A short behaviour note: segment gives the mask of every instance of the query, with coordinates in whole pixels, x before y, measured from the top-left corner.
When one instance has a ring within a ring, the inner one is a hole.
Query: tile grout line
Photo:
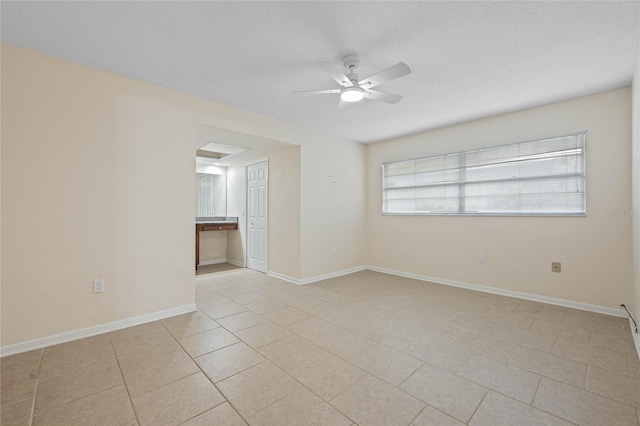
[[[466,422],[464,422],[465,424],[469,424],[479,409],[480,407],[484,402],[486,398],[491,390],[487,388],[483,397],[479,404],[477,405],[472,414]],[[516,400],[513,398],[512,398],[512,399]]]
[[[545,413],[549,415],[567,422],[576,425],[576,423],[552,413],[534,405],[536,396],[537,396],[540,387],[542,382],[542,379],[541,379],[536,390],[532,403],[529,405],[533,408]],[[547,378],[547,379],[555,381],[556,380],[551,379]],[[563,382],[556,381],[557,383],[561,383]],[[542,377],[545,378],[547,377]],[[575,388],[578,389],[580,388]]]
[[[355,423],[355,422],[331,404],[315,392],[300,382],[275,363],[267,359],[267,361],[272,362],[275,366],[281,370],[286,374],[293,380],[297,382],[300,386],[299,388],[287,395],[275,401],[262,409],[256,413],[245,419],[247,421],[271,407],[277,403],[291,395],[301,389],[304,389],[310,392],[317,397],[323,402],[327,404],[334,409],[339,413],[343,415],[349,420]]]
[[[628,355],[622,352],[620,352],[606,348],[600,347],[592,347],[599,350],[604,350],[623,356],[625,361],[625,365],[629,368],[623,372],[606,368],[600,365],[596,365],[575,359],[560,355],[551,352],[551,354],[567,360],[569,360],[590,366],[594,368],[598,368],[604,370],[627,377],[634,379],[636,379],[633,375]],[[567,339],[562,339],[567,342],[580,345],[590,346],[591,345],[581,343],[576,341]],[[555,348],[555,343],[552,349],[552,352]]]
[[[534,404],[536,398],[542,382],[543,378],[543,376],[540,376],[540,377],[537,384],[536,389],[533,396],[531,401],[528,405],[534,408]]]
[[[588,378],[585,378],[585,389],[581,389],[571,385],[566,384],[564,385],[570,386],[576,389],[581,390],[595,396],[607,399],[607,400],[615,402],[632,408],[638,408],[626,402],[625,402],[603,395],[597,393],[586,389],[586,379]],[[554,380],[555,381],[559,383],[564,384],[564,383]],[[629,376],[623,375],[623,376],[627,377],[631,377]],[[598,368],[600,367],[590,366],[593,367]],[[587,376],[588,374],[588,369],[587,371]],[[604,370],[607,371],[609,370]]]
[[[60,372],[43,378],[39,377],[42,372],[42,366],[44,362],[44,351],[48,348],[54,347],[59,345],[54,345],[39,349],[42,351],[41,358],[37,372],[36,387],[34,390],[33,410],[31,415],[30,424],[31,425],[34,417],[36,416],[35,410],[37,391],[39,388],[40,381],[45,381],[57,378],[62,374]],[[98,394],[112,389],[118,386],[125,384],[119,364],[117,364],[122,378],[122,382],[95,392],[70,400],[59,405],[44,410],[36,414],[39,415],[44,414],[56,409]],[[66,374],[75,372],[82,369],[90,367],[98,364],[92,363],[87,366],[76,368],[68,368],[61,370]],[[101,335],[108,334],[109,336],[111,350],[116,361],[118,363],[117,357],[114,349],[111,343],[110,337],[110,333],[104,333]],[[69,341],[62,344],[70,343]]]
[[[584,389],[586,391],[588,391],[587,386],[588,379],[590,370],[589,365],[587,365],[585,371],[584,385],[583,383]]]
[[[322,401],[326,403],[331,407],[350,421],[357,425],[357,423],[347,415],[339,410],[339,409],[329,402],[365,378],[367,374],[371,374],[365,370],[363,370],[365,373],[362,378],[358,379],[354,384],[348,387],[339,393],[328,401],[327,401],[321,396],[293,377],[287,372],[278,365],[269,359],[265,357],[265,361],[271,362],[273,364],[282,371],[295,381],[300,384],[301,388],[303,388],[307,390],[318,397]],[[290,332],[294,334],[293,335],[262,346],[263,347],[269,346],[273,344],[277,343],[287,338],[296,337],[301,339],[318,348],[327,352],[348,363],[353,366],[354,364],[323,348],[310,341],[306,338],[293,332],[285,327],[278,324],[275,324]],[[273,405],[297,391],[297,390],[276,401],[249,417],[253,417],[267,409]],[[304,310],[288,305],[288,306],[292,308],[297,309],[305,313],[321,320],[325,319],[318,317],[312,313],[309,313]],[[288,325],[305,320],[306,318],[292,322]],[[351,331],[346,329],[337,324],[336,323],[335,325],[347,331]],[[251,348],[259,353],[264,357],[256,348]],[[307,308],[308,309],[314,308],[314,306]],[[235,373],[232,377],[235,375],[241,373]],[[330,304],[328,301],[326,304]],[[228,378],[222,379],[227,380]],[[249,418],[244,420],[249,420]],[[360,367],[355,366],[356,368]],[[246,371],[246,369],[242,371]]]
[[[423,409],[419,411],[417,415],[411,419],[411,421],[407,424],[409,425],[413,424],[413,422],[425,412],[430,405],[427,403],[425,403],[425,407],[423,407]],[[418,401],[425,402],[423,401],[418,399]]]
[[[31,409],[29,422],[29,426],[32,426],[35,414],[36,395],[38,390],[39,380],[37,380],[35,384],[35,385],[32,404]]]
[[[165,324],[161,322],[162,325],[169,334],[180,347],[198,369],[201,374],[209,381],[219,394],[223,397],[224,401],[200,413],[193,417],[194,418],[199,416],[210,410],[211,410],[219,406],[225,402],[229,404],[232,408],[242,419],[246,421],[246,420],[233,405],[227,398],[224,394],[213,381],[202,369],[192,356],[188,353],[177,338],[169,331]],[[230,347],[241,342],[236,342],[236,343],[219,348],[218,350]],[[198,373],[197,372],[193,374],[184,377],[189,377]],[[182,423],[184,423],[192,419],[189,419]],[[172,384],[178,380],[171,382]],[[211,353],[216,351],[211,351]],[[185,379],[183,378],[177,380]],[[203,354],[202,356],[207,355]]]
[[[410,394],[402,389],[401,388],[402,385],[419,370],[427,364],[425,361],[420,360],[421,364],[421,365],[412,372],[396,386],[394,385],[392,386],[394,386],[400,390],[410,395]]]
[[[506,364],[512,366],[511,362],[515,354],[519,347],[523,346],[519,344],[516,344],[514,348],[511,352],[507,360],[506,359]],[[527,371],[529,371],[528,369]]]
[[[304,388],[318,397],[322,401],[326,403],[332,407],[341,414],[354,423],[358,424],[331,404],[330,401],[334,399],[341,394],[365,378],[367,374],[372,374],[364,370],[363,370],[366,374],[364,375],[353,384],[349,386],[340,392],[328,401],[311,389],[296,379],[292,376],[285,370],[274,362],[269,359],[265,357],[266,361],[270,362],[274,365],[281,370],[295,381],[297,382]],[[301,339],[310,344],[315,346],[321,350],[323,350],[337,357],[337,355],[333,354],[325,349],[321,347],[301,336],[295,334],[286,338],[297,337]],[[263,346],[262,348],[266,347],[279,342],[286,339],[281,339],[277,341]],[[277,402],[286,397],[286,396],[271,404],[259,412],[261,412],[273,405]],[[359,368],[351,363],[348,364]],[[342,361],[349,362],[339,357],[338,358],[344,360]],[[264,357],[261,353],[254,349],[259,353]],[[252,417],[259,413],[255,413]]]
[[[128,398],[136,421],[139,425],[141,424],[139,420],[137,412],[133,403],[132,398],[121,367],[119,359],[114,347],[111,333],[108,333],[109,341],[121,375],[124,386],[127,393]]]
[[[48,413],[62,407],[64,407],[78,401],[80,401],[99,394],[113,389],[121,385],[124,385],[124,381],[115,385],[87,395],[77,398],[51,408],[46,409],[36,415]],[[27,399],[29,398],[25,398],[25,400]]]
[[[327,401],[323,399],[325,398],[319,397],[337,411],[353,422],[353,423],[358,424],[358,423],[337,407],[333,404],[331,402],[341,395],[348,391],[350,389],[355,386],[366,378],[369,373],[367,373],[362,377],[339,393]]]
[[[252,367],[250,367],[242,371],[220,381],[228,380],[227,379],[250,369],[259,365],[261,365],[266,362],[270,362],[277,368],[294,381],[300,386],[295,390],[270,404],[259,411],[246,418],[236,409],[230,401],[228,401],[222,392],[220,392],[227,401],[234,409],[243,420],[248,423],[249,418],[250,418],[265,410],[283,399],[294,393],[301,388],[309,389],[300,382],[293,377],[278,365],[266,358],[265,361]]]
[[[38,386],[39,386],[41,369],[42,369],[42,365],[44,361],[44,355],[45,347],[40,350],[40,358],[37,369],[36,374],[36,382],[33,395],[33,400],[32,405],[29,422],[29,426],[32,426],[35,415],[35,408]]]
[[[213,406],[202,412],[198,413],[192,417],[178,424],[177,426],[183,425],[188,422],[204,414],[217,408],[226,403],[230,406],[231,406],[233,410],[237,412],[230,402],[226,400],[226,398],[225,397],[224,401],[218,404]],[[187,377],[191,377],[191,375],[189,376],[185,376]],[[193,374],[197,374],[199,373],[195,373]],[[223,397],[224,399],[224,394]]]
[[[638,409],[634,406],[609,397],[592,392],[586,389],[581,389],[576,387],[559,381],[551,378],[543,377],[554,382],[585,392],[597,397],[603,398],[609,401],[629,407],[636,410]],[[547,413],[557,417],[562,418],[557,415],[551,413]],[[535,408],[545,412],[547,412],[539,408],[532,405]],[[571,421],[567,420],[568,421],[572,423]]]
[[[535,408],[532,404],[543,377],[543,376],[537,373],[529,372],[521,368],[515,366],[511,366],[501,361],[495,360],[503,364],[507,367],[515,368],[526,372],[538,376],[538,382],[536,386],[536,390],[531,404],[528,404],[520,400],[513,396],[507,394],[502,391],[495,389],[489,387],[474,380],[470,378],[465,377],[456,373],[452,373],[460,378],[464,379],[485,389],[486,389],[487,393],[490,391],[497,393],[513,400],[532,407]],[[447,371],[439,367],[429,364],[435,367]],[[462,368],[461,367],[458,371]]]
[[[513,354],[507,363],[510,366],[522,369],[522,370],[541,376],[542,378],[546,378],[557,381],[557,382],[571,386],[581,390],[586,390],[586,387],[582,388],[579,388],[570,384],[555,378],[548,376],[550,375],[545,374],[535,371],[527,369],[528,366],[518,366],[510,363],[513,358]],[[554,356],[566,361],[570,361],[585,367],[585,382],[586,380],[586,372],[589,365],[582,362],[559,356],[554,354],[543,352],[546,355]],[[517,346],[527,349],[538,351],[537,349],[521,345]],[[515,349],[514,352],[515,355]]]

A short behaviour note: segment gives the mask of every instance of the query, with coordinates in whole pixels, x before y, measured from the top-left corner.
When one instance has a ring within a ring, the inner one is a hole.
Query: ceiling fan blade
[[[358,82],[359,86],[365,89],[368,89],[392,80],[403,76],[411,73],[411,70],[407,64],[401,61],[400,63],[388,68]]]
[[[336,109],[336,112],[341,112],[343,111],[349,106],[350,102],[343,101],[342,99],[341,99]]]
[[[400,101],[404,96],[395,94],[375,90],[367,90],[364,94],[365,99],[375,100],[376,101],[380,101],[391,104],[394,104]]]
[[[337,82],[344,87],[350,87],[354,85],[343,72],[334,63],[330,62],[318,62],[318,65],[326,72]]]
[[[341,89],[330,89],[326,90],[320,90],[300,91],[295,91],[292,93],[298,93],[317,94],[337,94],[341,93]]]

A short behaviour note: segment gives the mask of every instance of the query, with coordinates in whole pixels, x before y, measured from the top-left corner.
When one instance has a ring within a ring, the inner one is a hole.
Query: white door
[[[247,190],[248,198],[248,206],[247,227],[248,231],[247,242],[247,267],[262,272],[266,273],[267,269],[266,261],[267,251],[267,174],[268,170],[267,161],[251,165],[247,169],[248,174],[247,178],[248,186]]]

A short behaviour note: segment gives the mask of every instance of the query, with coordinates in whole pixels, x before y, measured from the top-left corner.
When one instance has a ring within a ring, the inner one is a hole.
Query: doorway
[[[268,161],[263,161],[247,167],[247,248],[247,267],[263,273],[267,273],[267,243],[268,175]]]

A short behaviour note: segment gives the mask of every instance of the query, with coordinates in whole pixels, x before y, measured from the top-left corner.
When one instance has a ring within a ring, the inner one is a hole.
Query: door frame
[[[245,177],[246,181],[245,190],[246,194],[245,205],[245,237],[246,235],[245,242],[246,242],[244,250],[245,268],[255,270],[248,267],[248,251],[249,237],[248,233],[249,227],[249,216],[248,212],[249,202],[249,181],[248,170],[250,166],[261,163],[266,163],[265,176],[266,183],[265,186],[265,261],[265,271],[264,273],[268,275],[269,271],[269,249],[268,251],[269,243],[269,160],[268,156],[263,158],[254,160],[245,163]]]

